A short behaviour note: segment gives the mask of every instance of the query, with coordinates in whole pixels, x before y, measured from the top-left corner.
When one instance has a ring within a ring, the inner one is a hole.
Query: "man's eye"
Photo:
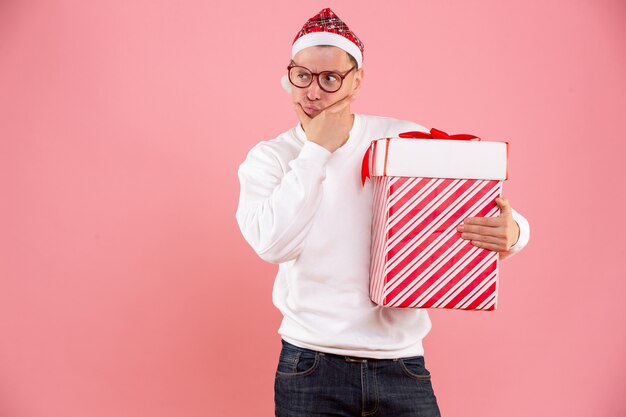
[[[297,75],[300,79],[307,79],[311,76],[307,73],[301,73]]]
[[[335,74],[326,74],[324,78],[327,82],[335,82],[337,81],[339,77]]]

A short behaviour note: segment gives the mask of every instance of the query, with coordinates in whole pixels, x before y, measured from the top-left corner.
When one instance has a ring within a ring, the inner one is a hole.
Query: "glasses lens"
[[[306,87],[311,84],[312,79],[312,75],[310,71],[303,67],[296,67],[291,68],[289,72],[289,77],[291,82],[295,85],[299,87]]]
[[[324,72],[319,75],[319,81],[321,86],[325,91],[330,92],[334,92],[340,89],[342,83],[342,79],[340,75],[336,73],[332,72]]]

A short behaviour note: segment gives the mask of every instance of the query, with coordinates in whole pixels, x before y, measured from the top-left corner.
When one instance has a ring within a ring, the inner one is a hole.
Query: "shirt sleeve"
[[[287,170],[276,153],[268,144],[263,142],[254,147],[240,166],[238,172],[240,184],[240,196],[236,217],[243,236],[261,258],[272,263],[282,263],[295,259],[299,254],[321,200],[323,189],[322,184],[326,174],[326,164],[332,153],[320,145],[306,141],[296,158],[289,161]]]
[[[528,222],[526,218],[519,213],[512,209],[512,216],[519,226],[520,232],[517,242],[506,252],[500,252],[500,260],[503,260],[511,256],[520,251],[528,244],[530,237],[530,227]]]

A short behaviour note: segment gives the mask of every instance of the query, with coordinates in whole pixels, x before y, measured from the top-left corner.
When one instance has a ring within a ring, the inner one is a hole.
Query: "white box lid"
[[[508,146],[506,142],[441,139],[389,138],[391,139],[378,139],[373,152],[373,163],[371,167],[371,175],[376,176],[386,175],[391,176],[440,178],[503,180],[507,179]]]

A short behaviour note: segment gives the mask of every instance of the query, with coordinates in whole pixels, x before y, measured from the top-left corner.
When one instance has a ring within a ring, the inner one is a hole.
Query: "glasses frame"
[[[313,78],[317,78],[317,81],[319,88],[328,93],[333,93],[338,91],[341,89],[344,80],[350,72],[357,68],[354,64],[350,69],[342,74],[342,73],[335,71],[323,71],[319,73],[316,73],[305,67],[300,65],[296,65],[292,60],[291,63],[287,66],[289,82],[294,86],[298,88],[308,88],[313,82]],[[290,72],[292,68],[302,68],[309,72],[313,76],[310,81],[306,86],[299,86],[295,84],[291,79]],[[339,86],[336,90],[330,91],[326,89],[321,85],[320,78],[322,74],[331,74],[338,75],[341,80]]]

